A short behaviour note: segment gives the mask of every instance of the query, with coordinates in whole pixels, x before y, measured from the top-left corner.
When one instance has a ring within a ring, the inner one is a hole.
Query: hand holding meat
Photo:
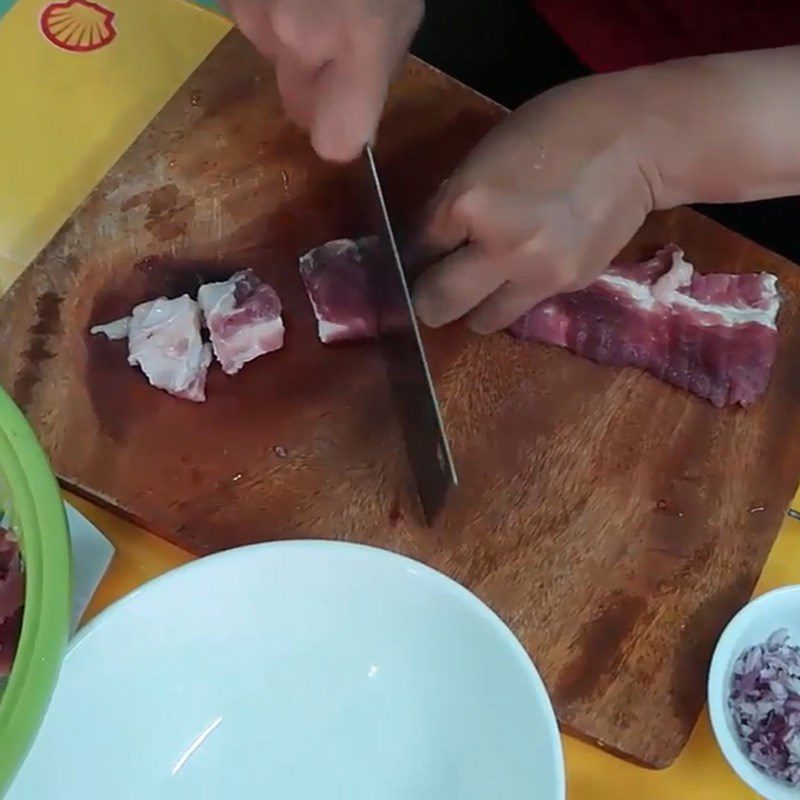
[[[435,201],[427,235],[430,245],[441,251],[457,250],[423,275],[417,286],[417,309],[423,321],[435,328],[469,313],[470,324],[477,332],[488,333],[508,326],[538,302],[556,293],[582,288],[594,279],[635,233],[652,207],[652,196],[640,164],[643,154],[639,145],[604,108],[605,98],[592,80],[559,87],[526,104],[491,133],[444,186]]]
[[[416,307],[424,322],[437,327],[466,315],[474,330],[485,333],[507,327],[537,303],[553,295],[585,287],[597,278],[634,234],[649,211],[694,202],[732,202],[800,193],[800,106],[794,97],[800,76],[800,46],[689,59],[587,78],[556,88],[523,106],[490,134],[445,185],[434,202],[427,227],[428,242],[441,252],[455,251],[423,275],[416,286]]]
[[[241,30],[267,58],[274,62],[281,96],[287,113],[298,124],[309,131],[312,144],[321,157],[335,161],[353,160],[374,134],[383,108],[388,85],[422,18],[423,0],[223,0]]]

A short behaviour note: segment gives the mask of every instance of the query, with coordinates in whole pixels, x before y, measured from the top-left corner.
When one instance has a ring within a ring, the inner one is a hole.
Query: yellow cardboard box
[[[102,4],[81,0],[52,3],[33,0],[18,0],[0,21],[0,276],[1,293],[41,249],[224,34],[229,24],[217,15],[178,0],[103,0]]]

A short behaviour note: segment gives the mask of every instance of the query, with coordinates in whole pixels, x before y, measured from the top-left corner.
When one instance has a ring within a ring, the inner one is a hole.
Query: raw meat
[[[21,627],[22,608],[24,600],[24,580],[21,557],[18,545],[12,533],[4,528],[0,528],[0,677],[8,675],[10,671],[16,649]]]
[[[363,241],[358,242],[348,239],[340,239],[331,241],[311,250],[299,259],[299,269],[317,320],[318,336],[323,343],[329,343],[370,338],[377,335],[377,322],[369,296],[368,276],[362,255]]]
[[[260,281],[251,270],[239,271],[226,281],[206,284],[201,287],[198,294],[198,302],[204,314],[214,352],[225,373],[232,374],[238,372],[244,364],[264,354],[278,350],[284,345],[284,326],[281,314],[281,302],[272,287]]]
[[[226,281],[205,284],[199,289],[198,302],[186,295],[173,299],[161,298],[136,306],[130,316],[90,328],[92,334],[101,334],[112,340],[127,338],[129,350],[128,363],[141,367],[151,384],[176,396],[197,402],[204,402],[207,371],[212,359],[212,347],[224,371],[229,374],[237,373],[245,363],[263,354],[279,349],[283,346],[284,334],[280,300],[272,288],[258,279],[251,270],[239,271]],[[209,329],[211,344],[202,342],[201,328],[204,319]]]
[[[17,648],[21,632],[23,610],[21,605],[15,613],[0,624],[0,678],[4,678],[10,674]]]
[[[129,353],[128,362],[133,366],[139,365],[152,385],[178,397],[196,402],[204,402],[207,371],[212,359],[211,346],[201,340],[201,316],[198,304],[186,294],[173,300],[161,297],[133,308],[128,337]]]
[[[776,276],[766,273],[698,275],[677,245],[669,245],[658,251],[653,259],[643,263],[614,265],[587,289],[555,297],[541,303],[521,317],[510,330],[517,338],[559,345],[602,364],[639,367],[664,380],[711,401],[717,408],[729,404],[751,405],[765,392],[777,348],[778,335],[776,322],[780,303]]]
[[[110,340],[120,340],[128,337],[131,317],[125,317],[109,323],[93,326],[90,331],[91,335],[103,334]]]
[[[129,352],[128,363],[141,368],[153,386],[164,390],[177,397],[197,402],[205,401],[205,387],[207,371],[212,359],[211,345],[203,342],[201,334],[201,313],[198,304],[186,294],[175,299],[159,298],[136,306],[129,317],[93,327],[90,333],[106,335],[109,339],[120,339],[127,335]]]

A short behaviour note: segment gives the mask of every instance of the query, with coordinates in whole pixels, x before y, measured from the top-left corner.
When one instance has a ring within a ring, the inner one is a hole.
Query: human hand
[[[286,112],[295,122],[309,131],[313,147],[321,157],[334,161],[348,161],[357,157],[376,130],[392,74],[406,51],[422,18],[424,0],[221,0],[237,25],[262,54],[274,62],[279,89]]]
[[[437,252],[453,252],[421,275],[415,286],[415,305],[420,318],[431,327],[438,327],[467,315],[470,328],[483,334],[507,327],[536,304],[552,295],[584,288],[595,279],[633,236],[653,206],[653,171],[646,143],[638,128],[636,111],[615,75],[586,78],[557,88],[527,103],[496,128],[475,149],[434,199],[425,232],[426,244]]]

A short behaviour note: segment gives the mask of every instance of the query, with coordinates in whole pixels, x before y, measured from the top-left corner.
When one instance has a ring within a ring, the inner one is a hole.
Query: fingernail
[[[317,154],[325,161],[342,164],[351,162],[359,155],[360,150],[354,151],[343,146],[339,143],[324,138],[312,137],[312,146]]]
[[[413,300],[414,309],[417,316],[423,324],[430,328],[434,328],[438,327],[435,317],[431,314],[424,297],[417,297],[415,296]]]
[[[487,325],[487,323],[479,318],[472,318],[468,320],[468,328],[478,335],[485,335],[497,332],[497,328],[491,325]]]
[[[414,302],[414,309],[416,314],[418,318],[422,323],[428,327],[433,327],[430,323],[428,314],[426,312],[423,305],[422,307],[418,302]]]

